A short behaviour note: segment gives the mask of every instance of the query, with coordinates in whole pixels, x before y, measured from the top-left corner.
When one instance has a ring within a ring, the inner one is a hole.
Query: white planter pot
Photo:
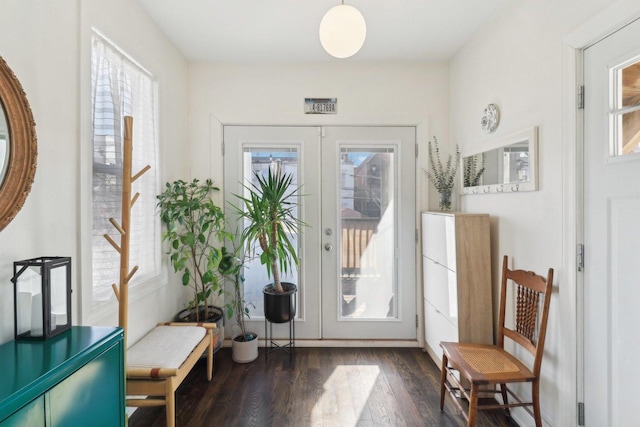
[[[233,337],[232,342],[232,358],[235,362],[240,363],[248,363],[254,361],[258,356],[258,341],[257,334],[250,332],[249,333],[256,337],[252,340],[247,342],[241,341],[236,341],[236,336]]]

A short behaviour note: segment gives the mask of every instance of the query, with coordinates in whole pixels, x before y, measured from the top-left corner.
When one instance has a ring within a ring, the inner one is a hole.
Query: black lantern
[[[14,284],[14,302],[15,338],[27,340],[44,340],[70,329],[71,323],[71,257],[41,257],[14,262],[14,272],[12,280]]]

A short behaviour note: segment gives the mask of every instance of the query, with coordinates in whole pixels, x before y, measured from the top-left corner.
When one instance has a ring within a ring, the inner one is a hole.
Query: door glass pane
[[[341,240],[338,257],[341,263],[340,270],[340,311],[342,319],[385,319],[398,317],[397,286],[395,264],[396,233],[395,220],[396,211],[395,200],[396,176],[394,149],[341,148],[340,208]]]
[[[245,148],[243,156],[243,175],[245,185],[250,186],[251,183],[258,185],[254,172],[266,177],[270,168],[275,172],[291,173],[293,177],[291,187],[293,191],[298,185],[298,151],[294,148],[275,148],[271,149],[263,147],[256,148]],[[273,281],[267,275],[266,267],[260,263],[261,248],[257,246],[249,259],[244,263],[244,297],[250,311],[250,318],[264,317],[264,309],[262,289]],[[295,284],[300,288],[297,269],[294,268],[286,274],[280,273],[281,280]],[[298,237],[296,234],[289,236],[295,248],[299,248]],[[298,217],[297,204],[294,208],[294,215]],[[245,189],[244,197],[248,197],[247,190]]]
[[[640,104],[640,62],[624,67],[621,71],[622,79],[622,95],[620,98],[620,105],[617,107],[626,107]]]
[[[620,145],[618,148],[618,155],[625,155],[635,153],[640,153],[640,110],[630,112],[621,114],[617,116],[619,133],[618,138]]]
[[[508,183],[529,182],[529,153],[528,142],[509,145],[503,149],[503,183]]]
[[[614,68],[613,77],[613,90],[614,108],[611,114],[612,119],[611,123],[613,127],[610,155],[615,156],[620,156],[640,153],[640,62],[636,58]]]

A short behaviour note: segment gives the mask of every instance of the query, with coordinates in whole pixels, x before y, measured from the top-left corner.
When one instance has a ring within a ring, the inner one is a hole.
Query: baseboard
[[[441,367],[442,361],[440,357],[437,354],[429,345],[425,343],[423,350],[424,351],[429,355],[436,365],[436,366]]]
[[[535,421],[531,414],[528,413],[524,408],[520,407],[510,408],[510,412],[512,420],[521,427],[535,427]],[[496,399],[499,403],[503,403],[502,397],[500,394],[496,394]],[[542,420],[542,425],[545,427],[553,427],[543,419]]]
[[[401,347],[404,348],[420,348],[419,344],[417,340],[339,340],[295,339],[295,346],[301,348],[331,348],[354,347],[363,348],[372,347],[395,348]],[[231,347],[231,339],[225,339],[221,347]],[[273,340],[276,344],[281,345],[289,342],[285,339],[283,340]],[[259,340],[259,347],[265,347],[265,340]]]

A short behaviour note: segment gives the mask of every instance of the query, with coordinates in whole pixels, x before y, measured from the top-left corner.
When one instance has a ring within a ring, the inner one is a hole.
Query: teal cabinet
[[[44,395],[30,402],[12,415],[0,424],[3,427],[16,427],[37,426],[41,426],[45,425],[45,412]]]
[[[0,346],[0,366],[7,370],[7,381],[0,382],[0,427],[19,426],[61,426],[68,427],[89,425],[110,427],[125,426],[124,363],[124,350],[123,333],[120,328],[104,327],[72,327],[70,331],[45,341],[11,341]]]

